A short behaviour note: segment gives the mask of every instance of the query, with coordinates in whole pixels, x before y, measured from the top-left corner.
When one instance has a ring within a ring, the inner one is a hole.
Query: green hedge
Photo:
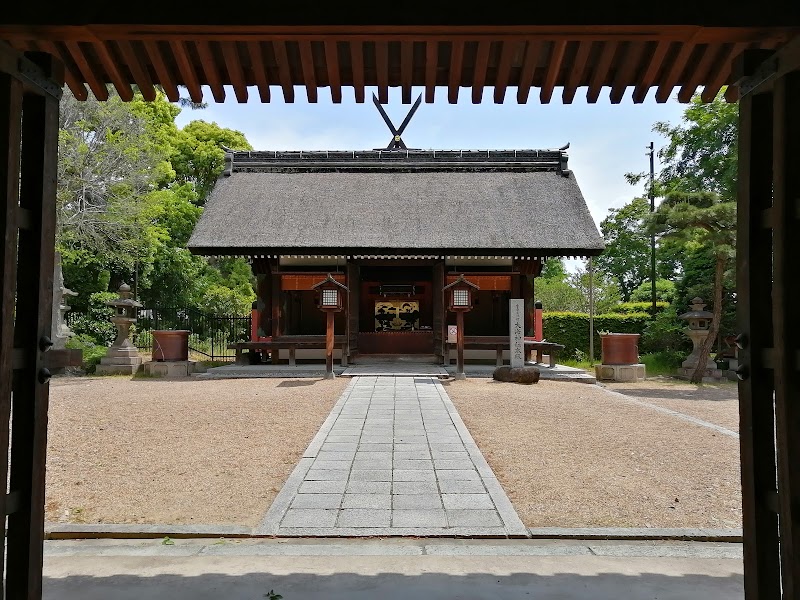
[[[623,302],[611,307],[608,312],[611,313],[621,313],[625,314],[644,313],[653,314],[652,302]],[[657,301],[656,304],[656,313],[660,312],[670,306],[669,302]]]
[[[543,314],[543,337],[548,341],[565,345],[562,356],[566,358],[574,358],[577,350],[588,355],[589,347],[589,315],[585,313],[565,312],[551,312]],[[637,333],[642,334],[651,317],[646,313],[640,312],[627,314],[615,313],[598,315],[594,316],[594,337],[595,359],[599,359],[601,345],[599,331],[606,331],[614,333]]]

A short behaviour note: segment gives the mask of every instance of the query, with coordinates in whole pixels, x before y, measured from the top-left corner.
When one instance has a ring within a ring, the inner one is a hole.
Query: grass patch
[[[674,376],[685,357],[682,353],[670,352],[660,352],[640,355],[640,361],[646,365],[647,377],[664,376]],[[558,364],[594,372],[594,366],[601,363],[600,358],[593,363],[586,359],[566,358],[558,360]]]
[[[670,352],[659,352],[657,353],[645,354],[640,356],[640,360],[646,365],[646,372],[648,377],[657,376],[674,376],[682,361],[686,359],[682,353]]]

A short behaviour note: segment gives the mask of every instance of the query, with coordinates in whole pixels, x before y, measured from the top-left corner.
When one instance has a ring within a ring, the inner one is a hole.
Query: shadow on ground
[[[319,381],[315,379],[304,379],[302,380],[291,380],[283,381],[275,386],[281,388],[289,388],[311,386]]]
[[[644,399],[669,399],[686,400],[709,401],[737,401],[738,397],[738,389],[734,386],[720,388],[704,387],[701,391],[681,389],[652,388],[637,386],[623,387],[619,386],[609,387],[612,391],[621,393],[628,396]]]
[[[44,599],[119,600],[159,599],[182,600],[260,600],[269,599],[271,590],[288,600],[355,600],[366,599],[395,600],[417,598],[426,600],[479,599],[554,599],[565,600],[590,598],[594,600],[647,599],[672,600],[694,598],[707,600],[743,598],[741,575],[713,576],[696,574],[671,576],[660,573],[579,575],[568,573],[545,575],[522,573],[499,575],[484,573],[466,573],[462,575],[427,573],[412,576],[393,573],[381,573],[371,576],[352,573],[337,573],[329,575],[298,573],[279,575],[264,573],[249,573],[238,575],[204,573],[192,576],[165,574],[148,577],[117,575],[104,577],[72,576],[61,578],[46,577],[44,581]],[[364,557],[352,557],[355,563]]]

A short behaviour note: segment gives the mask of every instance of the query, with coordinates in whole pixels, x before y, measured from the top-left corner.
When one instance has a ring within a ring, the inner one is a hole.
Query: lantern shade
[[[322,310],[336,312],[343,310],[344,306],[344,297],[346,292],[350,292],[348,288],[334,279],[330,273],[327,278],[320,282],[312,286],[312,289],[318,292],[317,307]]]
[[[443,292],[448,294],[447,299],[450,311],[468,311],[472,309],[474,296],[473,292],[479,289],[477,285],[465,279],[461,274],[458,279],[443,288]]]

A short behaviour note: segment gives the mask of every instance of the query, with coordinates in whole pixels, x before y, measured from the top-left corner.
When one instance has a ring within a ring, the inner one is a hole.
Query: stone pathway
[[[396,377],[362,376],[353,379],[271,506],[255,534],[290,536],[475,536],[526,537],[526,530],[439,381],[432,377]]]

